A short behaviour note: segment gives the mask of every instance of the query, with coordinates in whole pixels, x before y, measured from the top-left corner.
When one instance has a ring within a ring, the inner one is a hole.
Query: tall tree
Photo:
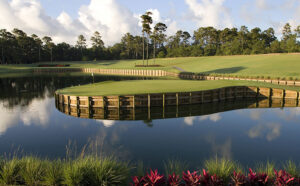
[[[217,50],[218,44],[218,32],[215,28],[211,27],[202,27],[200,28],[194,32],[195,45],[196,44],[197,44],[201,46],[204,50],[204,55],[210,55],[208,56],[215,55]]]
[[[80,49],[81,53],[81,57],[83,60],[83,48],[84,50],[87,46],[86,42],[86,38],[82,35],[79,35],[78,38],[76,45],[76,47],[78,47]]]
[[[165,37],[166,37],[164,33],[166,31],[167,27],[164,23],[163,23],[160,22],[155,25],[153,33],[151,37],[152,37],[153,41],[154,52],[153,53],[154,65],[155,63],[156,53],[157,41],[159,44],[163,42]]]
[[[146,33],[147,43],[147,65],[148,67],[149,51],[149,44],[148,39],[151,33],[151,25],[153,22],[153,20],[151,16],[152,14],[153,13],[149,11],[147,12],[143,15],[141,16],[142,22],[142,27],[143,27],[142,31],[144,40],[143,41],[143,66],[144,64],[144,56],[145,58],[144,51],[145,35]]]
[[[42,61],[41,60],[41,49],[43,41],[42,43],[42,41],[37,35],[33,34],[31,36],[35,42],[36,47],[37,45],[38,55],[38,62]]]
[[[191,37],[192,36],[188,33],[190,32],[184,31],[181,36],[183,45],[185,47],[189,44],[189,40]]]
[[[297,27],[295,30],[296,33],[298,38],[300,38],[300,25],[298,26]]]
[[[134,43],[134,37],[129,33],[127,33],[122,37],[121,42],[124,46],[124,49],[126,53],[127,57],[128,58],[132,58],[132,55],[131,54],[133,53],[134,45],[133,47]]]
[[[143,46],[142,41],[143,43],[143,38],[139,36],[135,36],[133,40],[134,54],[135,52],[135,59],[138,59],[139,55],[142,55]]]
[[[282,33],[282,39],[284,42],[288,40],[292,35],[291,25],[288,23],[287,22],[283,28]]]
[[[92,43],[92,47],[97,48],[102,48],[104,47],[104,43],[102,39],[102,37],[98,31],[96,31],[91,38]]]
[[[47,51],[49,51],[50,55],[50,60],[52,63],[53,59],[53,51],[54,43],[52,42],[52,38],[48,36],[44,36],[42,39],[42,40],[44,43],[44,45]]]
[[[92,50],[94,54],[93,58],[96,59],[103,58],[104,54],[103,56],[104,51],[103,53],[104,47],[104,43],[102,39],[102,37],[98,31],[96,31],[91,38],[92,44]]]
[[[242,49],[242,53],[245,54],[246,54],[245,49],[248,48],[249,38],[249,31],[247,27],[245,26],[241,26],[241,27],[238,33],[238,40],[240,41]]]

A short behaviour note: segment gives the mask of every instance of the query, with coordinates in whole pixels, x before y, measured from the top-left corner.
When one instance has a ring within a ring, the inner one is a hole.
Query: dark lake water
[[[171,159],[184,160],[194,166],[200,166],[203,161],[216,156],[229,158],[237,161],[244,165],[253,165],[258,162],[273,161],[279,163],[286,160],[293,160],[300,163],[300,108],[266,108],[252,109],[244,108],[224,111],[220,110],[199,116],[133,121],[121,121],[85,119],[69,116],[57,110],[55,105],[54,94],[55,90],[69,86],[88,83],[92,81],[90,76],[76,76],[61,75],[57,76],[41,76],[6,78],[0,78],[0,155],[16,152],[19,147],[18,153],[37,155],[43,157],[53,158],[66,156],[66,145],[74,152],[79,152],[86,144],[94,144],[97,148],[97,152],[116,156],[122,159],[134,162],[143,161],[144,165],[158,168],[162,166],[162,162]],[[121,80],[117,77],[107,77],[97,76],[94,81]],[[214,105],[206,104],[205,108],[209,109]],[[226,105],[231,103],[221,103]]]

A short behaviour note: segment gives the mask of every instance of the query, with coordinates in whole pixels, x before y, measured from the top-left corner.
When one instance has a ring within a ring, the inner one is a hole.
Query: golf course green
[[[188,92],[206,90],[215,89],[224,87],[237,86],[255,86],[271,88],[276,88],[294,90],[300,91],[300,87],[290,87],[270,84],[268,83],[264,83],[245,81],[217,80],[219,81],[206,81],[184,80],[131,80],[129,81],[108,81],[99,83],[91,84],[80,86],[76,86],[63,89],[57,91],[57,93],[66,95],[75,96],[92,96],[127,95],[142,94],[161,93],[184,92]]]

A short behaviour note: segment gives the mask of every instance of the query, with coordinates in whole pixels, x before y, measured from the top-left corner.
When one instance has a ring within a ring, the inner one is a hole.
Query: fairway
[[[228,81],[224,80],[214,81],[204,81],[182,80],[134,80],[130,81],[110,81],[92,84],[81,86],[71,87],[56,91],[59,93],[67,95],[86,96],[97,96],[120,95],[142,94],[159,93],[184,92],[188,92],[206,90],[219,88],[233,86],[257,86],[275,88],[288,89],[295,90],[299,90],[300,88],[289,87],[270,84],[266,83],[262,83],[243,81]]]
[[[233,56],[224,56],[202,57],[169,58],[156,59],[155,65],[156,64],[162,65],[160,67],[138,68],[134,66],[137,64],[143,64],[143,60],[123,60],[101,61],[73,62],[53,62],[56,64],[70,64],[70,68],[87,68],[110,69],[157,69],[179,73],[182,72],[190,72],[208,74],[216,74],[239,75],[245,77],[273,78],[300,79],[300,54],[267,54],[265,55],[255,55]],[[0,73],[17,72],[37,68],[38,64],[34,65],[0,65]],[[149,64],[154,64],[154,60],[149,60]],[[38,63],[42,65],[46,63]]]

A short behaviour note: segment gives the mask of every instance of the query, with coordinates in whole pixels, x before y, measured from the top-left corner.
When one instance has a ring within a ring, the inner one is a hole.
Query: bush
[[[216,175],[221,178],[226,182],[228,182],[230,177],[234,170],[239,169],[238,165],[234,162],[226,159],[224,158],[219,159],[217,156],[216,158],[205,161],[204,165],[205,169],[207,169],[210,174]]]
[[[20,175],[23,182],[27,185],[32,185],[30,186],[37,185],[41,185],[44,175],[46,167],[43,166],[46,164],[39,159],[35,157],[25,157],[20,160],[20,165],[21,163],[20,170]]]
[[[166,54],[162,51],[160,51],[157,56],[157,58],[165,58],[166,56]]]
[[[21,181],[21,176],[20,178],[19,172],[21,168],[21,165],[19,160],[14,158],[15,159],[9,160],[4,160],[1,166],[0,177],[0,183],[4,185],[15,185]]]

